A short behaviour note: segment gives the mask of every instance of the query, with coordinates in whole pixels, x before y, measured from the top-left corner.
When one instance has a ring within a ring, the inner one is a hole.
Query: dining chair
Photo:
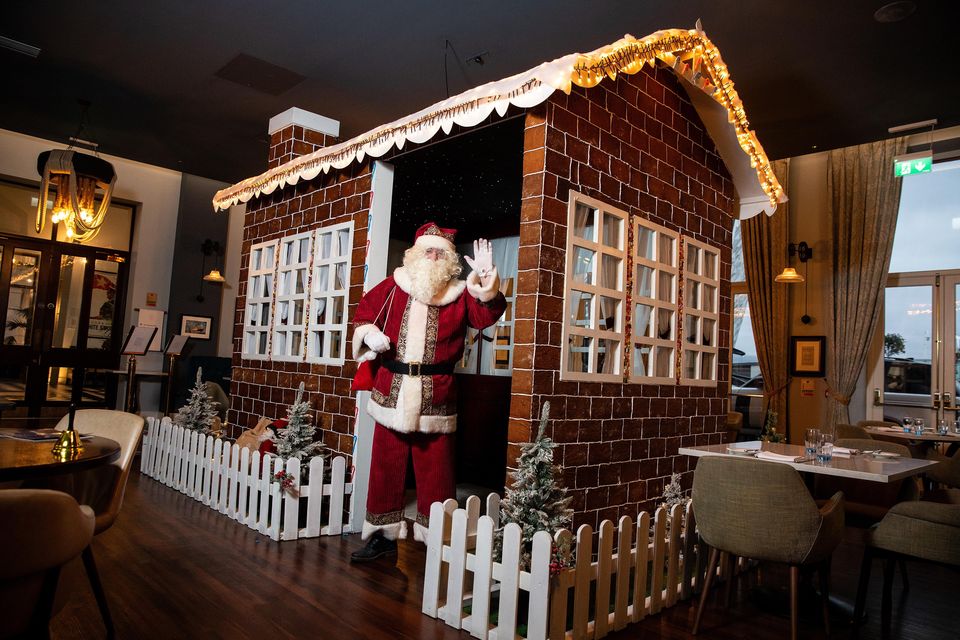
[[[875,558],[884,558],[884,578],[881,611],[882,627],[888,629],[891,618],[894,563],[905,559],[918,559],[954,567],[960,567],[960,504],[943,504],[923,501],[902,502],[891,508],[885,517],[867,532],[854,615],[855,624],[859,624],[863,617],[872,563]]]
[[[913,477],[882,484],[847,478],[817,474],[814,479],[814,496],[819,500],[825,500],[838,491],[843,491],[845,500],[845,508],[849,521],[853,515],[853,521],[861,526],[868,526],[880,520],[892,506],[899,502],[919,499],[920,489],[918,478]],[[911,457],[911,451],[903,445],[882,440],[851,438],[837,440],[834,446],[865,451],[877,450],[898,455],[905,458]]]
[[[949,488],[955,489],[960,488],[960,453],[950,456],[946,456],[934,450],[932,448],[926,457],[930,460],[936,460],[939,464],[926,471],[925,475],[929,480]]]
[[[857,438],[860,439],[872,439],[870,435],[863,426],[838,423],[835,426],[835,439],[842,439]]]
[[[136,451],[142,434],[144,422],[142,417],[133,414],[117,411],[94,409],[76,411],[74,427],[80,434],[92,434],[112,439],[119,443],[121,449],[119,458],[111,464],[83,471],[66,478],[65,482],[70,483],[67,491],[83,504],[90,505],[96,515],[94,535],[98,535],[111,527],[118,515],[122,505],[125,489]],[[113,624],[105,594],[95,564],[92,547],[88,545],[81,555],[109,637],[113,635]],[[67,415],[56,425],[58,430],[66,429],[68,422]]]
[[[74,498],[62,492],[39,489],[8,489],[0,492],[0,573],[0,638],[49,638],[49,621],[54,612],[54,604],[61,567],[81,554],[89,545],[93,537],[95,517],[91,508],[80,506]]]
[[[814,566],[819,573],[825,626],[829,634],[828,598],[830,561],[833,551],[841,541],[844,529],[843,493],[836,493],[824,507],[818,508],[797,471],[790,466],[777,463],[717,456],[699,458],[693,481],[693,508],[701,538],[711,548],[705,581],[696,613],[692,633],[697,634],[708,593],[716,571],[720,552],[758,560],[784,563],[790,566],[791,639],[797,638],[799,572],[801,567]]]

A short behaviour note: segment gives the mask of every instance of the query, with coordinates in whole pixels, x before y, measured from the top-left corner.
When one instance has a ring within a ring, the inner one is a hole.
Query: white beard
[[[411,280],[410,293],[415,299],[427,304],[446,288],[450,281],[458,276],[462,272],[458,253],[446,252],[444,259],[434,260],[426,257],[425,250],[415,245],[405,252],[403,264]]]

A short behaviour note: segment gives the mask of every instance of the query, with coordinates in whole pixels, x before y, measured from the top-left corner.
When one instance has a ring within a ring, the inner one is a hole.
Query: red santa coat
[[[506,302],[499,290],[499,281],[495,270],[483,285],[476,273],[471,273],[466,280],[451,280],[447,287],[426,304],[410,295],[410,278],[404,267],[399,267],[393,274],[371,290],[361,299],[354,319],[353,354],[357,359],[370,350],[363,342],[365,336],[378,330],[382,331],[390,338],[391,348],[379,357],[409,363],[454,365],[462,358],[466,328],[482,329],[494,324],[506,309]],[[395,374],[381,365],[375,376],[368,411],[377,422],[398,432],[450,433],[456,430],[456,386],[452,374],[413,376]]]

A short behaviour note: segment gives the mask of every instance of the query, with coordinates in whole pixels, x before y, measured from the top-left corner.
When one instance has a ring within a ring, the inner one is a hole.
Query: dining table
[[[835,455],[827,462],[818,462],[813,455],[807,455],[803,445],[753,441],[725,444],[720,444],[678,448],[680,454],[698,457],[719,455],[723,456],[756,459],[759,452],[768,452],[784,458],[770,461],[788,465],[802,472],[884,483],[888,483],[921,473],[938,464],[935,460],[922,459],[894,456],[880,452],[876,454],[860,452],[845,456]]]
[[[63,456],[53,453],[53,447],[55,443],[54,439],[29,440],[19,429],[0,429],[0,481],[21,480],[38,477],[72,473],[111,463],[120,456],[120,445],[115,440],[99,436],[83,436],[81,440],[82,448],[73,454]]]
[[[906,431],[899,427],[876,426],[864,428],[872,437],[901,443],[909,447],[915,457],[926,457],[929,449],[935,447],[943,447],[943,451],[948,455],[953,455],[960,447],[960,434],[953,427],[945,434],[938,433],[937,428],[926,427],[921,435],[911,431]]]

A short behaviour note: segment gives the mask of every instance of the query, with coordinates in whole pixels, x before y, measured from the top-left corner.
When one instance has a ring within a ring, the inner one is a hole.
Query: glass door
[[[40,415],[43,407],[64,406],[72,402],[83,405],[104,406],[108,403],[107,370],[116,368],[119,337],[126,273],[125,257],[111,252],[75,245],[0,239],[0,308],[5,310],[4,322],[0,330],[0,398],[26,408],[29,416]]]
[[[960,374],[957,357],[960,341],[957,336],[960,293],[960,271],[891,274],[885,291],[883,322],[874,345],[874,368],[871,376],[872,402],[868,402],[868,416],[873,418],[900,422],[904,417],[923,418],[928,427],[934,427],[942,418],[951,422],[957,417],[957,394],[960,389]]]

